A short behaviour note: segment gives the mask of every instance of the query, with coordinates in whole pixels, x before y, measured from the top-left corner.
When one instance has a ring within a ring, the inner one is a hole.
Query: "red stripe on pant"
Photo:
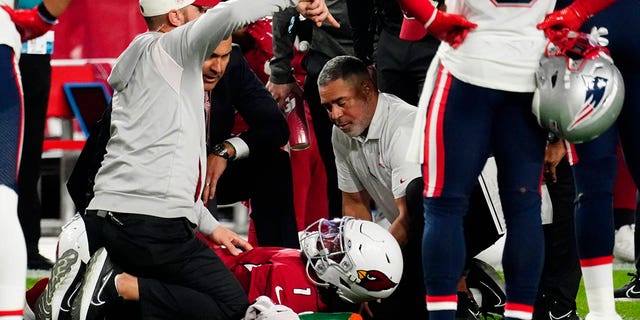
[[[9,316],[19,316],[23,315],[23,310],[21,309],[19,310],[0,310],[0,317]]]
[[[608,264],[612,264],[613,260],[613,256],[605,256],[601,257],[598,257],[586,259],[581,259],[580,262],[581,267],[589,267],[603,265]]]
[[[443,119],[452,78],[451,74],[441,65],[439,68],[433,92],[431,96],[428,109],[427,122],[425,128],[423,177],[425,182],[424,197],[436,197],[441,194],[444,182],[445,152],[443,139]]]

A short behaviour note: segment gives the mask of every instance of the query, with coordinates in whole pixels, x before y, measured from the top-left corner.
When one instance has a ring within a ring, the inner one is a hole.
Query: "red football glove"
[[[55,23],[55,21],[46,21],[38,11],[38,7],[37,6],[31,9],[21,9],[15,10],[8,6],[1,6],[9,15],[16,26],[17,29],[21,36],[21,41],[24,42],[31,39],[36,38],[46,33]]]
[[[577,31],[587,19],[615,2],[617,0],[576,0],[569,6],[561,10],[555,11],[545,17],[545,20],[537,25],[538,30],[539,29],[545,30],[545,33],[549,39],[553,40],[560,37],[559,31],[563,29],[568,29],[573,31]]]
[[[428,33],[441,40],[449,43],[452,47],[457,48],[464,40],[470,29],[477,27],[477,25],[468,21],[462,16],[454,14],[448,14],[439,10],[428,1],[420,0],[398,0],[399,5],[408,17],[413,17],[424,25]]]
[[[477,27],[477,24],[468,21],[467,19],[460,15],[454,14],[450,14],[437,10],[435,18],[427,28],[428,33],[439,39],[448,43],[454,48],[457,48],[464,40],[470,30]]]

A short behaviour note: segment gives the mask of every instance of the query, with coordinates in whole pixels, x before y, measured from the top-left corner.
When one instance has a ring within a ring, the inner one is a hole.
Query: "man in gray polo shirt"
[[[321,103],[326,108],[333,123],[332,142],[337,170],[339,188],[342,192],[342,215],[373,221],[389,230],[402,247],[404,262],[403,277],[395,293],[381,303],[369,303],[376,320],[392,317],[395,308],[400,306],[416,319],[426,319],[420,255],[421,242],[419,238],[422,228],[422,212],[420,206],[409,209],[410,203],[421,203],[422,182],[420,165],[405,161],[407,143],[412,131],[416,108],[392,95],[379,92],[364,63],[357,58],[349,56],[339,56],[327,61],[318,78],[318,85]],[[407,201],[407,189],[409,184],[418,201]],[[371,199],[375,202],[376,210],[372,216]]]
[[[391,319],[400,307],[417,319],[426,319],[425,293],[423,284],[421,252],[421,238],[424,221],[422,203],[424,186],[420,164],[406,161],[408,142],[412,132],[417,108],[393,95],[379,92],[365,64],[357,58],[349,56],[338,56],[326,63],[319,75],[318,84],[321,101],[333,123],[332,141],[338,176],[338,185],[342,193],[342,214],[373,221],[389,230],[402,247],[404,262],[403,277],[395,293],[380,303],[369,303],[375,319]],[[496,240],[488,230],[493,223],[479,188],[479,202],[473,201],[473,215],[488,222],[489,228],[475,223],[465,234],[471,238],[467,247],[469,257],[474,256]],[[469,320],[477,315],[478,307],[469,296],[469,304],[460,304],[459,314],[469,315]],[[466,284],[461,279],[460,293],[467,293]],[[489,238],[489,242],[478,241],[478,238]],[[372,210],[371,201],[375,202],[375,210]],[[474,242],[483,243],[478,246]]]

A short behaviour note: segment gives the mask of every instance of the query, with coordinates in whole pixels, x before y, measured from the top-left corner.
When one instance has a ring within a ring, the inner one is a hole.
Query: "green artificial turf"
[[[616,302],[616,310],[621,315],[624,320],[640,320],[640,300],[635,302]],[[584,318],[588,311],[587,303],[584,288],[582,280],[581,282],[576,301],[579,317]],[[627,274],[633,270],[614,270],[614,287],[617,288],[627,283],[631,278]],[[29,278],[27,281],[27,288],[30,288],[33,284],[39,280],[38,278]]]
[[[616,309],[619,315],[621,315],[624,320],[640,320],[640,301],[633,302],[616,302]],[[583,318],[587,315],[588,309],[586,297],[583,283],[581,280],[581,283],[576,300],[577,307],[579,316]],[[614,288],[617,288],[629,282],[632,278],[627,274],[633,270],[614,270],[613,276],[614,282]]]

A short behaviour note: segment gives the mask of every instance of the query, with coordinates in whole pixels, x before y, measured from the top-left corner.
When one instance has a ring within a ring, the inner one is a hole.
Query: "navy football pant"
[[[437,303],[431,303],[430,311],[442,308],[450,311],[448,304],[456,294],[456,286],[463,270],[465,258],[463,223],[463,218],[467,210],[471,191],[488,157],[494,154],[499,171],[498,180],[502,205],[508,230],[503,257],[508,302],[533,306],[543,262],[544,243],[540,214],[541,205],[540,186],[546,136],[531,112],[532,93],[518,93],[487,89],[462,82],[441,69],[432,98],[439,96],[437,90],[444,90],[438,103],[430,102],[428,118],[433,121],[428,121],[425,142],[425,159],[423,171],[425,182],[425,228],[423,238],[423,261],[428,303],[431,298]]]
[[[16,191],[17,184],[17,173],[20,156],[20,150],[22,135],[22,117],[23,115],[20,79],[16,71],[18,69],[14,59],[14,52],[11,47],[4,45],[0,45],[0,154],[0,185],[5,185]]]
[[[615,126],[593,141],[575,145],[579,163],[573,166],[578,198],[576,210],[576,224],[580,257],[586,259],[612,256],[614,236],[612,193],[617,172],[616,145],[620,139],[625,161],[636,185],[640,184],[640,66],[637,62],[640,52],[640,37],[628,37],[629,34],[636,34],[640,28],[634,19],[640,15],[640,1],[619,1],[595,16],[586,23],[582,31],[587,31],[593,26],[604,26],[608,28],[610,43],[608,47],[616,64],[623,76],[625,87],[625,96],[623,108]]]

